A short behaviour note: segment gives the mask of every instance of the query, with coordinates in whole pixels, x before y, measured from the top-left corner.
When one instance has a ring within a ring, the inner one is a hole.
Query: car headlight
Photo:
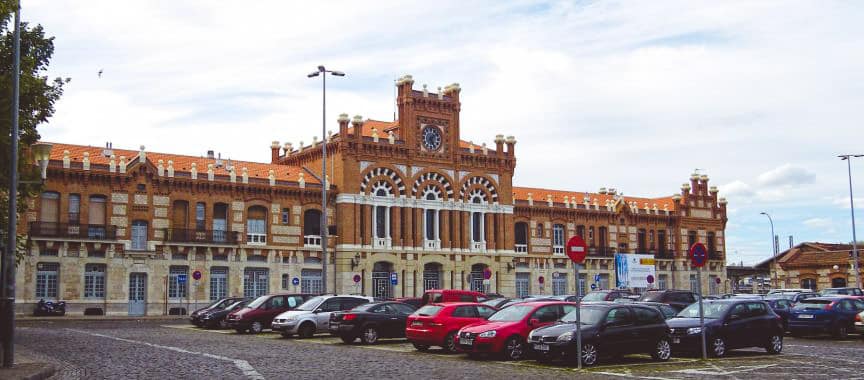
[[[687,330],[687,334],[690,335],[700,334],[702,332],[702,328],[700,327],[695,327],[693,328],[688,328]]]
[[[494,338],[496,335],[496,330],[490,330],[479,334],[479,337],[484,338]]]
[[[528,340],[533,340],[534,334],[536,330],[532,330],[528,335]]]
[[[574,333],[572,332],[566,332],[558,336],[558,338],[556,340],[559,342],[568,342],[572,340],[574,335]]]
[[[206,314],[200,317],[203,319],[210,319],[212,316],[208,314]]]

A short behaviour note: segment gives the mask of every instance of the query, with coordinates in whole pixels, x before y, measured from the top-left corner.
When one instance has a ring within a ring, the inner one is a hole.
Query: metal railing
[[[320,247],[321,245],[321,240],[322,240],[320,235],[305,235],[304,238],[304,246]]]
[[[117,240],[116,226],[108,225],[75,224],[48,222],[31,222],[29,225],[29,233],[31,237],[56,238],[81,239],[84,240]]]
[[[180,229],[182,228],[171,228],[165,230],[165,237],[167,242],[178,243],[218,244],[235,245],[239,243],[239,233],[234,231],[214,230]]]
[[[424,238],[424,248],[427,250],[439,250],[440,248],[440,240],[425,240]]]
[[[518,253],[527,253],[528,249],[528,245],[526,244],[515,244],[515,252]]]

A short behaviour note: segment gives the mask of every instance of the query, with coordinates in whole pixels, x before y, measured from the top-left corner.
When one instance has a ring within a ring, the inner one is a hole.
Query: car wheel
[[[260,322],[256,322],[251,323],[250,329],[249,329],[251,333],[256,334],[261,333],[263,330],[263,324]]]
[[[445,352],[452,353],[456,351],[456,343],[455,339],[456,335],[456,332],[451,332],[446,335],[442,348],[443,348]]]
[[[654,350],[651,353],[652,358],[657,361],[668,361],[671,357],[671,346],[667,338],[661,338],[657,343]]]
[[[773,334],[769,337],[768,344],[766,347],[766,351],[770,354],[781,354],[783,347],[783,337],[779,334]]]
[[[525,345],[521,338],[517,336],[515,336],[508,339],[505,344],[503,354],[505,360],[519,360],[523,358],[525,354]]]
[[[427,351],[430,347],[429,345],[425,345],[411,342],[413,343],[412,344],[416,350],[423,352]]]
[[[719,358],[725,356],[727,350],[725,340],[722,338],[718,337],[711,340],[711,344],[710,347],[712,356]]]
[[[837,327],[834,332],[834,337],[838,339],[846,339],[848,336],[848,327],[841,324],[841,325],[837,326]]]
[[[312,323],[306,322],[301,325],[298,330],[298,338],[304,339],[313,337],[315,331],[315,327]]]
[[[346,344],[352,344],[356,339],[356,337],[344,335],[340,336],[341,340]]]
[[[585,366],[593,366],[597,364],[599,358],[597,348],[594,344],[590,343],[585,343],[582,347],[581,358],[582,356],[582,364]]]
[[[379,337],[377,329],[371,326],[365,328],[362,332],[361,337],[360,337],[363,344],[375,344],[378,340]]]
[[[227,329],[228,327],[227,320],[223,320],[225,319],[222,320],[218,322],[218,327],[221,329]]]

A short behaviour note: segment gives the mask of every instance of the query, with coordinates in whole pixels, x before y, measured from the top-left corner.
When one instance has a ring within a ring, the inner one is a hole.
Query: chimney
[[[293,151],[293,144],[289,142],[287,142],[284,144],[283,151],[285,156],[286,156],[290,155]]]
[[[453,98],[455,102],[459,102],[459,94],[461,91],[461,89],[458,83],[453,83],[444,87],[443,93],[444,95],[449,96]]]
[[[215,168],[221,168],[223,167],[223,163],[221,159],[221,152],[217,154],[217,157],[215,161]]]
[[[511,135],[506,138],[507,152],[508,156],[515,156],[515,145],[516,141],[515,137]]]
[[[699,179],[700,177],[698,173],[694,172],[693,174],[692,172],[690,179],[691,183],[690,188],[692,188],[693,192],[693,194],[697,194],[698,192]]]
[[[423,84],[422,87],[422,95],[424,98],[428,98],[429,94],[427,87],[427,84]]]
[[[357,142],[362,142],[362,127],[364,123],[361,115],[355,115],[352,120],[352,125],[355,132],[355,136],[354,136]],[[409,84],[409,88],[410,90],[410,86]]]
[[[139,154],[138,158],[140,163],[144,163],[146,160],[145,146],[143,145],[140,146]]]
[[[215,159],[215,155],[213,150],[208,150],[207,153],[207,158],[211,160]]]
[[[112,155],[113,155],[112,143],[108,142],[106,142],[106,144],[105,148],[102,153],[104,157],[109,157]]]
[[[280,145],[279,141],[278,141],[273,140],[271,144],[271,163],[277,163],[279,159],[280,155]]]
[[[337,120],[339,125],[339,135],[342,141],[348,141],[348,129],[349,117],[347,113],[343,113],[339,115]]]
[[[497,155],[502,156],[504,153],[503,149],[503,145],[505,140],[503,134],[499,134],[495,136],[496,149]]]

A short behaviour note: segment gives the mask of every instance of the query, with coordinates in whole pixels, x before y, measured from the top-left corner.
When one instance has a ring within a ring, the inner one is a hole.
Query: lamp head
[[[37,142],[31,146],[34,158],[34,160],[39,166],[41,170],[41,179],[43,180],[47,179],[47,167],[49,162],[51,149],[52,149],[53,145],[49,143],[41,142]]]
[[[332,71],[331,73],[332,75],[341,77],[345,76],[345,73],[340,71]]]
[[[312,78],[312,77],[316,77],[318,76],[320,72],[316,71],[317,72],[313,72],[307,75],[307,77]]]

